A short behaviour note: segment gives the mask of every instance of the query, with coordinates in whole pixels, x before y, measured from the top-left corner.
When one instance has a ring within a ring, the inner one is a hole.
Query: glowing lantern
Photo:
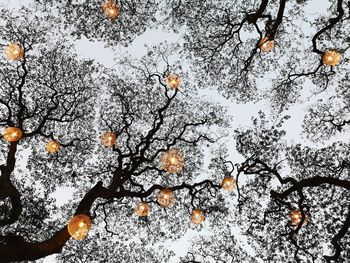
[[[144,217],[148,216],[149,212],[149,207],[147,203],[145,202],[140,202],[134,209],[135,214],[139,216],[140,217]]]
[[[158,194],[157,198],[157,202],[158,202],[160,206],[167,208],[172,206],[174,204],[175,200],[174,195],[173,197],[173,192],[169,189],[162,189]]]
[[[119,17],[120,13],[120,9],[119,5],[118,5],[113,1],[106,1],[102,6],[103,11],[105,16],[113,21],[117,19]]]
[[[174,74],[169,74],[171,75],[168,75],[165,79],[166,84],[172,89],[178,89],[180,85],[181,81],[180,77],[178,75]]]
[[[265,37],[261,39],[258,44],[259,49],[264,52],[268,52],[272,50],[273,50],[274,46],[274,40],[270,40],[266,37]]]
[[[60,143],[57,141],[51,141],[47,143],[46,146],[46,150],[50,153],[57,153],[60,149]]]
[[[180,172],[183,170],[184,164],[184,160],[181,153],[177,150],[173,149],[171,149],[166,152],[163,155],[161,159],[162,167],[160,168],[170,173],[175,173]]]
[[[327,50],[323,55],[322,59],[324,64],[327,65],[331,66],[335,66],[340,63],[341,55],[338,51],[334,50]]]
[[[9,142],[15,142],[21,139],[23,134],[23,133],[20,128],[14,127],[9,127],[4,129],[2,134],[5,140]]]
[[[236,187],[237,186],[236,184],[236,180],[232,177],[225,177],[223,180],[221,185],[222,189],[229,191],[233,191]]]
[[[14,61],[22,59],[24,56],[24,50],[20,45],[15,43],[10,43],[5,49],[5,55],[8,60],[14,60]]]
[[[108,147],[112,147],[116,142],[117,138],[116,134],[115,134],[112,132],[104,132],[106,133],[102,134],[101,138],[101,142],[104,146]]]
[[[84,214],[79,214],[70,219],[68,223],[68,231],[72,238],[77,239],[75,240],[80,240],[84,239],[87,235],[89,230],[90,230],[91,226],[92,223],[90,217]]]
[[[203,212],[199,209],[196,209],[192,211],[191,219],[194,224],[200,224],[205,221],[205,217]]]
[[[290,212],[290,214],[291,224],[295,226],[298,226],[302,219],[303,213],[305,217],[303,222],[302,225],[308,224],[307,223],[307,215],[296,209]]]

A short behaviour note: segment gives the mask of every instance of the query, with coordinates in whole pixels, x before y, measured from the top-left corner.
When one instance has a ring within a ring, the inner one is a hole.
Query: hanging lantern
[[[21,139],[23,134],[22,130],[16,127],[9,127],[4,129],[2,134],[4,139],[9,142],[15,142]]]
[[[296,209],[290,212],[290,214],[291,224],[295,226],[298,226],[300,223],[302,219],[303,213],[300,211]],[[302,225],[306,225],[307,223],[307,216],[304,212],[305,217],[303,222]]]
[[[120,13],[120,9],[119,5],[118,5],[113,1],[106,1],[102,6],[103,12],[105,16],[113,21],[115,20],[119,17]]]
[[[60,149],[60,143],[57,141],[49,141],[46,145],[46,150],[50,153],[57,153]]]
[[[159,205],[166,208],[170,207],[174,204],[175,200],[174,195],[173,197],[173,192],[169,189],[164,189],[159,192],[157,197],[157,201]]]
[[[324,64],[327,65],[331,66],[335,66],[339,64],[341,58],[341,54],[338,51],[334,50],[327,50],[323,55],[322,59]]]
[[[11,60],[16,61],[22,59],[24,56],[24,50],[21,46],[21,45],[14,43],[10,43],[5,49],[5,57],[9,60]]]
[[[205,221],[205,217],[203,212],[199,209],[196,209],[192,211],[191,219],[194,224],[200,224]]]
[[[174,149],[170,149],[164,153],[161,159],[162,167],[160,168],[170,173],[175,173],[180,172],[183,170],[184,164],[184,159],[182,155],[179,151]]]
[[[147,217],[149,213],[149,205],[145,202],[140,202],[134,209],[135,214],[139,216],[140,217]]]
[[[72,238],[77,239],[75,240],[80,240],[84,239],[87,235],[89,230],[90,230],[92,223],[90,217],[84,214],[79,214],[70,219],[68,223],[68,231]]]
[[[180,86],[181,80],[179,76],[175,74],[169,74],[165,79],[165,81],[168,87],[172,89],[178,89]]]
[[[230,192],[234,190],[237,186],[236,184],[236,180],[232,177],[225,177],[223,180],[221,185],[222,189],[223,189]]]
[[[115,145],[117,138],[116,134],[112,132],[106,132],[102,134],[101,138],[101,142],[104,146],[109,147],[113,147],[111,146]]]
[[[258,44],[259,49],[263,52],[268,52],[273,50],[274,46],[274,40],[269,40],[269,38],[265,37],[261,39]]]

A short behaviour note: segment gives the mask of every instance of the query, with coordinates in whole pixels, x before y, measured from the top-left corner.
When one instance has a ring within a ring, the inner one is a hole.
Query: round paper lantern
[[[168,87],[172,89],[178,89],[180,86],[181,80],[179,76],[175,74],[172,74],[168,75],[165,79],[165,81]]]
[[[49,141],[46,145],[46,150],[50,153],[57,153],[60,149],[60,143],[57,141]]]
[[[192,211],[191,219],[194,224],[200,224],[205,221],[205,217],[203,212],[199,209],[196,209]]]
[[[115,145],[117,138],[116,134],[115,134],[112,132],[106,132],[102,134],[101,138],[101,142],[104,146],[109,147],[113,147],[111,146]]]
[[[14,60],[14,61],[22,59],[24,56],[24,50],[21,45],[14,43],[10,43],[5,49],[5,57],[9,60]]]
[[[170,173],[175,173],[180,172],[183,170],[184,164],[184,159],[182,155],[178,150],[174,149],[170,149],[164,153],[161,159],[161,161],[162,167],[160,168]]]
[[[236,180],[232,177],[225,177],[223,180],[221,185],[222,189],[229,191],[233,191],[237,186],[236,184]]]
[[[331,66],[335,66],[339,64],[341,58],[341,54],[338,51],[334,50],[327,50],[323,55],[322,59],[324,64],[327,65]]]
[[[140,202],[139,205],[138,203],[134,209],[135,214],[139,216],[140,217],[147,217],[149,213],[149,205],[145,202]]]
[[[159,205],[166,208],[170,207],[174,204],[175,200],[174,195],[173,197],[173,192],[169,189],[164,189],[160,191],[157,196],[157,201]]]
[[[273,50],[274,46],[274,40],[270,40],[266,37],[265,37],[261,39],[258,44],[259,49],[264,52],[268,52],[272,50]]]
[[[298,226],[302,219],[303,213],[300,211],[296,209],[290,212],[290,214],[291,224],[295,226]],[[305,217],[303,222],[302,225],[308,224],[307,223],[307,216],[304,212]]]
[[[103,12],[105,16],[113,21],[115,20],[119,17],[120,13],[120,9],[119,5],[118,5],[113,1],[106,1],[102,6]]]
[[[84,214],[79,214],[70,219],[68,223],[68,231],[72,238],[77,239],[75,240],[80,240],[84,239],[87,235],[91,227],[92,223],[90,217]]]
[[[15,142],[21,139],[23,135],[23,134],[22,130],[16,127],[9,127],[4,129],[2,134],[4,139],[9,142]]]

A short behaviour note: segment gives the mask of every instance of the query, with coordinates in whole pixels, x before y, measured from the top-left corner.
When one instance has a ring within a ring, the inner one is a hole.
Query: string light
[[[157,201],[159,205],[166,208],[170,207],[174,204],[175,200],[174,195],[173,197],[173,192],[169,189],[164,189],[159,192],[157,197]]]
[[[14,43],[10,43],[5,49],[5,57],[9,60],[18,61],[16,60],[21,60],[24,56],[24,50],[21,45]]]
[[[161,162],[162,166],[161,168],[169,173],[175,173],[180,172],[183,170],[184,164],[184,159],[182,155],[178,150],[174,149],[169,149],[171,150],[166,151],[163,155],[160,162]]]
[[[307,215],[296,209],[290,212],[290,214],[291,224],[295,226],[299,225],[302,219],[303,213],[305,217],[303,222],[302,225],[308,224],[307,223]]]
[[[274,48],[274,40],[269,40],[269,38],[265,37],[261,39],[258,44],[259,49],[264,52],[268,52],[273,50]]]
[[[106,147],[113,147],[111,146],[115,145],[117,138],[116,134],[115,134],[112,132],[106,132],[102,134],[101,139],[101,143]]]
[[[79,214],[70,219],[68,223],[68,231],[72,238],[73,238],[77,240],[81,240],[85,238],[87,236],[92,224],[90,217],[84,214]]]
[[[60,143],[57,141],[49,141],[46,145],[46,150],[50,153],[57,153],[60,149]]]
[[[21,139],[23,135],[23,134],[22,130],[16,127],[9,127],[4,129],[2,134],[4,139],[9,142],[15,142]]]
[[[335,66],[339,64],[341,58],[341,54],[338,51],[334,50],[327,50],[323,55],[322,59],[324,64],[327,65],[331,66]]]
[[[192,211],[191,219],[193,223],[198,225],[199,224],[200,224],[205,221],[205,217],[203,211],[199,209],[196,209]]]
[[[236,182],[236,180],[232,177],[225,177],[223,180],[221,185],[222,189],[223,189],[230,192],[231,191],[232,191],[237,187]]]
[[[145,202],[140,202],[139,205],[138,203],[134,209],[135,214],[139,216],[140,217],[147,217],[149,213],[149,205]]]
[[[181,81],[180,77],[178,75],[174,74],[169,74],[165,79],[165,81],[168,87],[172,89],[178,89],[180,87]]]
[[[120,13],[120,9],[119,5],[118,5],[113,1],[106,1],[102,6],[103,12],[105,16],[113,21],[115,20],[119,17]]]

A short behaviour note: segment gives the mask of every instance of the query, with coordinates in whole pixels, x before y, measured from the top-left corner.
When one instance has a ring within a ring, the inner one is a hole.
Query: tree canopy
[[[55,262],[345,262],[350,258],[350,139],[349,36],[350,3],[344,1],[280,0],[240,1],[192,1],[187,0],[145,1],[60,1],[35,0],[12,8],[3,4],[0,11],[0,42],[4,51],[0,61],[0,262],[45,261],[45,257],[55,255]],[[100,54],[93,49],[86,57],[79,51],[81,39],[87,40],[93,45],[102,43],[114,56],[115,65],[111,67],[95,60]],[[180,252],[173,250],[173,245],[187,238],[189,247]],[[140,42],[145,41],[142,56],[132,53]],[[232,112],[242,106],[253,108],[256,115],[244,111]],[[61,195],[67,195],[66,202],[59,204]],[[177,40],[163,39],[165,35]]]

